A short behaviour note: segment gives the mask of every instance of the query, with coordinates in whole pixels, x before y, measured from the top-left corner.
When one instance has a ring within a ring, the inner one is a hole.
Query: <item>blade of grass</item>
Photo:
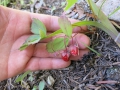
[[[67,0],[67,4],[65,8],[63,9],[66,11],[75,4],[78,0]]]
[[[78,22],[71,25],[75,27],[76,26],[80,26],[89,25],[97,27],[105,31],[108,35],[113,36],[111,37],[115,40],[119,34],[119,33],[116,35],[108,31],[110,30],[103,25],[104,24],[99,23],[96,21],[80,21],[82,22]],[[120,44],[120,40],[116,40],[118,41],[115,43]]]
[[[101,22],[104,26],[105,24],[105,28],[106,26],[109,30],[110,31],[116,35],[118,34],[117,30],[115,28],[108,19],[106,15],[100,10],[99,17],[98,14],[99,8],[97,6],[92,0],[88,0],[91,8],[94,13]]]
[[[90,50],[97,54],[98,56],[102,55],[99,53],[95,50],[91,48],[87,45],[85,43],[81,42],[84,46],[85,46]]]
[[[99,9],[95,3],[91,0],[88,0],[88,2],[93,12],[97,17],[100,21],[103,26],[107,28],[106,33],[107,33],[115,40],[118,35],[118,32],[112,24],[108,19],[106,15],[100,10],[99,17],[98,15]],[[120,40],[116,43],[119,43],[120,45]],[[104,29],[103,28],[103,30],[104,30]]]
[[[107,28],[103,25],[102,24],[97,22],[98,21],[80,21],[82,22],[78,22],[71,25],[76,26],[80,26],[89,25],[97,27],[105,31],[106,32],[107,32]],[[109,33],[108,32],[108,34],[109,34]]]
[[[101,5],[98,12],[98,17],[99,15],[99,14],[103,5],[104,4],[106,0],[105,0],[101,3],[103,4]]]
[[[119,10],[120,10],[120,6],[113,11],[113,12],[108,15],[108,17],[112,16],[114,14]]]

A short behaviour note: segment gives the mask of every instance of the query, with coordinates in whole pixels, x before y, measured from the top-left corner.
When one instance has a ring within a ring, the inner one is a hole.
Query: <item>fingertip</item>
[[[55,68],[56,69],[68,67],[71,63],[70,59],[69,61],[65,61],[61,59],[57,60],[54,61],[54,65],[53,70]]]

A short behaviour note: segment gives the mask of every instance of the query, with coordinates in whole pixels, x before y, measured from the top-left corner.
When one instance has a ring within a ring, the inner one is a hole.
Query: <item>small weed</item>
[[[52,36],[54,36],[55,38],[56,34],[59,36],[61,37],[58,37],[51,41],[47,43],[46,47],[48,52],[52,53],[56,52],[60,52],[58,51],[62,50],[65,52],[59,53],[61,56],[63,60],[68,61],[69,61],[69,57],[70,55],[77,56],[79,55],[79,48],[76,43],[76,45],[73,44],[75,43],[72,43],[72,50],[70,51],[66,48],[70,47],[68,45],[71,39],[73,41],[74,36],[73,38],[72,33],[74,31],[72,31],[76,24],[77,27],[78,25],[79,27],[80,23],[76,23],[72,25],[68,19],[67,17],[63,16],[59,18],[58,21],[59,25],[60,25],[61,32],[57,32],[59,31],[60,31],[60,30],[56,31],[51,34],[47,36],[46,34],[46,30],[45,26],[41,21],[37,19],[33,19],[33,21],[31,27],[31,33],[32,31],[33,35],[31,35],[19,49],[19,50],[23,50],[27,48],[29,45],[38,43],[39,41],[49,37],[50,38]],[[83,44],[84,45],[87,47],[89,47],[89,49],[96,53],[98,51],[96,51],[92,49],[88,46],[87,45]],[[88,22],[84,23],[81,22],[81,23],[86,25],[87,23]],[[64,36],[60,36],[61,34]]]

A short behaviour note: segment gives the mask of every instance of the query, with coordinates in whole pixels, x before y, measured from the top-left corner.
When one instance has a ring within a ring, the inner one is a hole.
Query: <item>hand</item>
[[[64,61],[59,57],[57,57],[53,54],[47,52],[46,49],[46,42],[50,41],[48,40],[41,41],[39,44],[29,46],[28,48],[22,51],[17,50],[19,49],[19,48],[24,42],[32,33],[30,31],[31,24],[32,20],[32,18],[37,18],[41,20],[46,26],[48,34],[49,33],[50,33],[58,29],[59,29],[58,22],[58,17],[46,15],[29,13],[27,12],[16,10],[15,10],[1,6],[0,7],[0,73],[0,80],[3,80],[9,78],[26,71],[29,70],[37,70],[54,69],[63,68],[68,66],[69,64],[70,66],[70,61],[66,62]],[[76,59],[81,58],[84,54],[88,53],[88,49],[83,45],[79,43],[80,51],[79,57],[71,57],[71,59]],[[88,45],[90,44],[90,40],[86,35],[79,33],[76,38],[78,40],[80,40]],[[85,31],[86,27],[80,27],[82,28],[77,28],[73,31],[76,32],[81,32],[83,28]],[[71,20],[71,22],[76,22],[75,20]]]

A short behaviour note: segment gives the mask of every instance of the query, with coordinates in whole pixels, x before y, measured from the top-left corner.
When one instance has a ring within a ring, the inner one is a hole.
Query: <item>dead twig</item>
[[[119,84],[120,82],[112,80],[107,80],[109,81],[98,81],[97,84]]]

